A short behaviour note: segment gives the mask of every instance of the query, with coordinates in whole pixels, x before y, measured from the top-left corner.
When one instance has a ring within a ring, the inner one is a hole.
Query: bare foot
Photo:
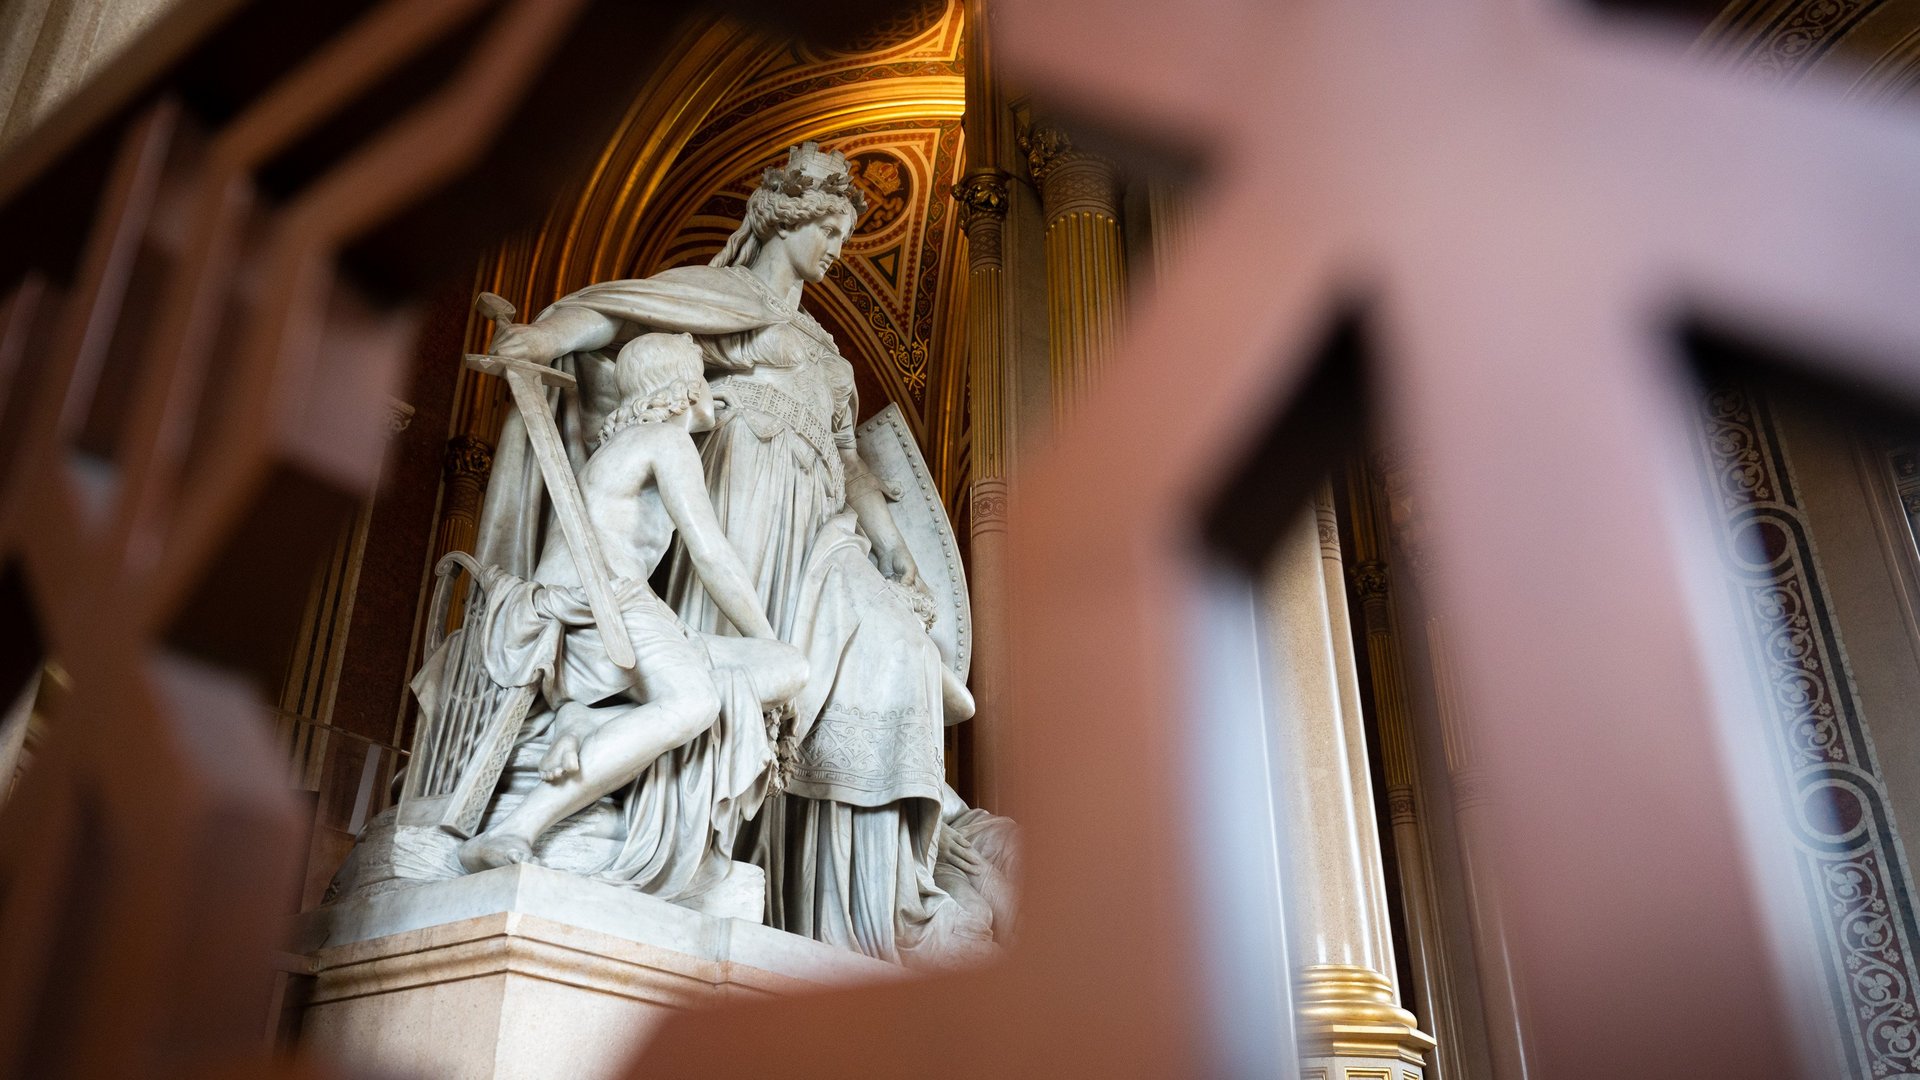
[[[544,781],[555,782],[578,771],[580,766],[579,759],[580,738],[571,731],[563,731],[557,735],[539,764],[539,772]]]
[[[469,873],[477,873],[488,869],[532,861],[532,845],[518,837],[486,832],[464,841],[458,849],[459,860]]]

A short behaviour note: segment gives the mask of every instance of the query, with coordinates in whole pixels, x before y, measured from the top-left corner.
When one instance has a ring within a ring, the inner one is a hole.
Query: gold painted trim
[[[1307,965],[1296,976],[1299,1053],[1303,1056],[1350,1056],[1397,1059],[1407,1064],[1425,1067],[1427,1055],[1435,1049],[1435,1039],[1419,1029],[1415,1015],[1398,1005],[1392,983],[1380,973],[1352,965]]]

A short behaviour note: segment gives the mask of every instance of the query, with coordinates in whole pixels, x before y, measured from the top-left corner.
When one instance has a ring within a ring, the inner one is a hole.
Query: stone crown
[[[763,174],[761,186],[789,196],[800,196],[810,189],[818,189],[830,194],[844,196],[853,202],[857,213],[865,210],[865,195],[854,185],[845,154],[840,151],[825,152],[812,140],[790,148],[785,167],[770,167]]]

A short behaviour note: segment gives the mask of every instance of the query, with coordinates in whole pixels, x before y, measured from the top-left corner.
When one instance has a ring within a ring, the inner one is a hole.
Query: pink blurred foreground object
[[[1699,593],[1715,577],[1688,462],[1682,320],[1696,320],[1836,364],[1827,374],[1920,398],[1920,310],[1908,293],[1920,270],[1920,132],[1842,108],[1807,83],[1791,98],[1718,82],[1668,46],[1566,12],[1488,3],[1186,4],[1150,10],[1112,0],[1009,1],[996,10],[998,58],[1055,105],[1122,134],[1187,144],[1211,167],[1190,256],[1135,313],[1121,354],[1053,450],[1024,473],[1012,515],[1019,735],[1007,754],[1031,846],[1024,938],[1001,967],[965,976],[686,1017],[659,1037],[633,1075],[707,1075],[1162,1076],[1241,1071],[1218,1037],[1220,970],[1200,941],[1217,907],[1197,869],[1189,637],[1212,571],[1198,535],[1207,499],[1310,375],[1324,326],[1357,301],[1379,347],[1373,407],[1390,439],[1421,448],[1431,478],[1440,607],[1456,625],[1467,699],[1501,812],[1489,837],[1524,994],[1531,1073],[1553,1077],[1813,1076],[1802,941],[1775,806],[1742,785],[1760,736],[1729,721],[1741,690],[1722,651],[1734,632]],[[1299,490],[1327,463],[1302,459]],[[1178,362],[1182,394],[1170,401],[1168,367]]]

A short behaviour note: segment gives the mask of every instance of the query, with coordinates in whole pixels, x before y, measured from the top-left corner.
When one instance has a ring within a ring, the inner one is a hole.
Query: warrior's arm
[[[864,534],[874,547],[881,573],[910,586],[917,581],[917,568],[889,508],[889,501],[899,497],[899,492],[889,490],[887,484],[870,469],[855,449],[842,447],[841,453],[846,475],[846,503],[854,512]]]
[[[698,455],[689,439],[679,433],[677,438],[663,430],[655,442],[654,477],[663,503],[699,573],[702,583],[717,605],[744,635],[771,639],[776,637],[744,566],[715,517]]]
[[[611,344],[619,329],[618,320],[588,307],[564,303],[556,306],[530,324],[516,324],[497,331],[491,346],[492,354],[546,364],[567,353],[594,350]]]

